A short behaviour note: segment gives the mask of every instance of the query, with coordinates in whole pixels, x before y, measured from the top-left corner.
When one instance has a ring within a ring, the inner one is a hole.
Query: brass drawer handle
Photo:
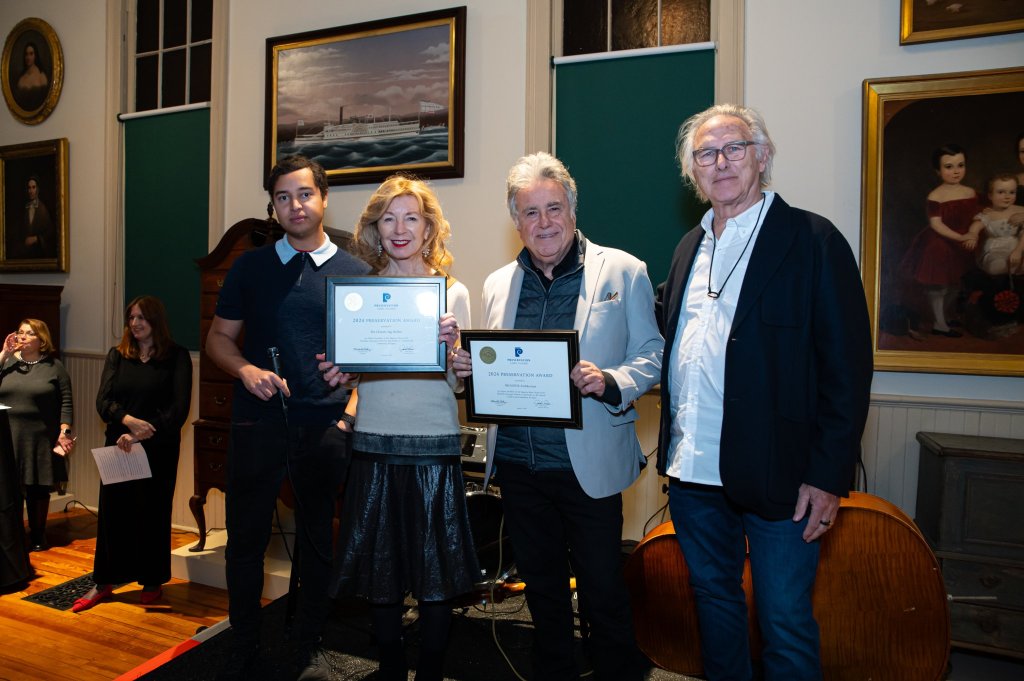
[[[221,472],[224,468],[224,464],[220,463],[209,463],[208,465],[209,469],[213,472]]]
[[[218,288],[222,288],[224,284],[225,279],[223,278],[218,278],[217,277],[216,282]]]
[[[214,403],[218,406],[223,406],[227,404],[228,398],[221,396],[216,396],[212,399],[214,399]]]
[[[223,436],[217,435],[208,435],[207,438],[209,444],[214,446],[218,446],[222,444],[224,439]]]

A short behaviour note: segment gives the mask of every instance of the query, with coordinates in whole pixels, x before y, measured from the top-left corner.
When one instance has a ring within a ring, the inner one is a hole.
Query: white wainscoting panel
[[[882,497],[895,504],[913,518],[916,510],[919,446],[915,436],[920,431],[1024,439],[1024,402],[1005,402],[883,395],[873,395],[867,424],[862,442],[864,472],[857,489]]]
[[[97,510],[100,480],[91,452],[92,448],[103,446],[105,425],[97,413],[95,403],[106,354],[70,351],[63,353],[62,359],[71,377],[74,402],[75,426],[78,438],[75,453],[70,463],[68,490],[79,501],[93,510]],[[182,443],[172,513],[172,525],[180,529],[196,531],[196,524],[188,503],[194,491],[193,480],[193,433],[192,422],[198,418],[198,353],[192,353],[193,375],[193,390],[190,413],[182,433]],[[205,509],[207,530],[224,527],[223,493],[213,489],[208,495]]]

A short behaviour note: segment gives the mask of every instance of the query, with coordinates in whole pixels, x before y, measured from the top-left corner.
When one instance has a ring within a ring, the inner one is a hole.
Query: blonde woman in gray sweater
[[[346,410],[353,419],[353,456],[341,514],[342,537],[337,548],[332,587],[333,596],[359,596],[371,602],[372,620],[380,651],[380,678],[384,681],[407,678],[401,623],[404,597],[410,592],[418,602],[420,641],[416,681],[440,681],[451,616],[451,599],[470,591],[481,578],[466,507],[461,467],[459,422],[454,392],[461,387],[449,363],[447,373],[363,374]],[[387,179],[372,195],[359,220],[355,233],[356,252],[381,276],[447,276],[447,313],[441,318],[438,338],[454,351],[461,327],[470,325],[470,303],[467,288],[447,275],[453,259],[445,246],[451,232],[435,194],[425,182],[397,174]],[[319,367],[329,382],[338,381],[338,370],[323,362]],[[348,430],[347,421],[338,426]]]

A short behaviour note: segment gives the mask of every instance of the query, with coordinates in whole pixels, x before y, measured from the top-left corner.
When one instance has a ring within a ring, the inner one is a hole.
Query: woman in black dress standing
[[[145,448],[152,474],[151,478],[101,485],[99,501],[99,520],[93,578],[97,586],[74,604],[73,611],[80,612],[109,597],[115,584],[136,581],[144,587],[139,601],[147,605],[162,596],[161,585],[170,579],[170,523],[182,428],[189,412],[192,382],[191,359],[187,350],[173,342],[168,328],[164,304],[153,296],[140,296],[126,307],[124,332],[120,344],[108,352],[97,400],[97,410],[107,424],[106,445],[129,451],[136,441]]]

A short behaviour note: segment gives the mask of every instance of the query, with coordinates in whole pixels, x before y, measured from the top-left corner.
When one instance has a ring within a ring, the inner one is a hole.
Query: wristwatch
[[[355,420],[354,416],[346,412],[341,415],[340,420],[346,423],[350,428],[354,426]]]
[[[69,428],[65,428],[61,430],[61,434],[70,437],[73,431]]]

